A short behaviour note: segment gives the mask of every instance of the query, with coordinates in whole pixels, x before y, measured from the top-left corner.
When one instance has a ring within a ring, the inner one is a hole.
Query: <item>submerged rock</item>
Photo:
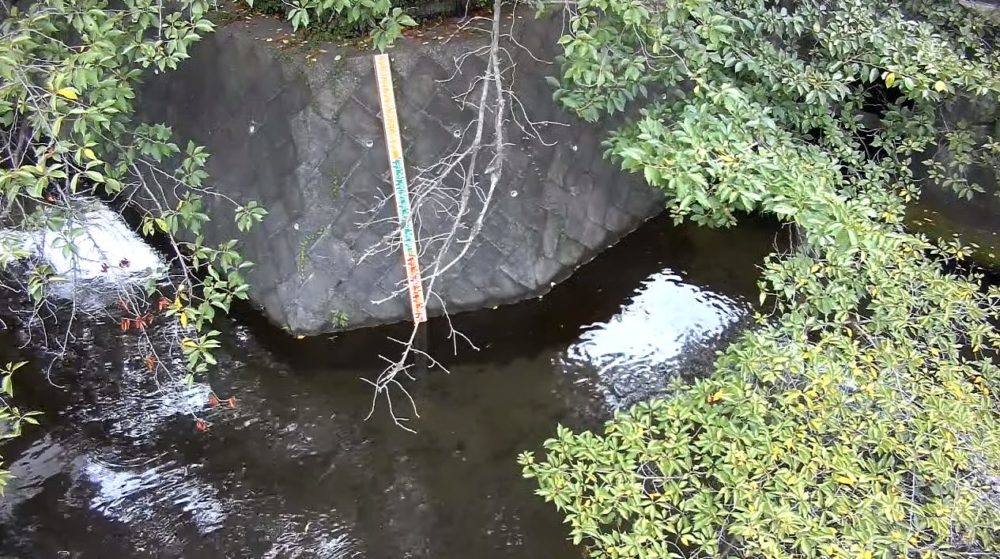
[[[132,287],[140,289],[150,280],[159,280],[166,273],[166,265],[162,257],[130,228],[120,215],[95,198],[82,197],[73,200],[67,208],[51,208],[49,212],[58,212],[65,225],[57,230],[39,226],[35,229],[3,230],[0,234],[0,243],[15,247],[27,257],[20,265],[29,266],[45,263],[59,279],[50,283],[45,292],[57,300],[71,301],[81,307],[91,309],[100,308],[114,302],[122,289]]]
[[[169,123],[181,140],[202,143],[212,155],[208,167],[217,190],[237,200],[258,200],[271,214],[248,236],[236,231],[230,207],[208,207],[214,218],[205,231],[208,243],[243,237],[242,253],[256,265],[249,275],[253,299],[273,322],[295,333],[310,334],[409,320],[410,310],[406,294],[398,293],[405,270],[398,250],[362,258],[366,251],[393,231],[395,212],[390,202],[372,216],[365,215],[389,189],[388,168],[371,54],[329,44],[303,44],[279,21],[262,18],[229,23],[199,44],[178,71],[152,78],[143,90],[141,105],[144,120]],[[428,306],[431,315],[495,306],[537,296],[662,209],[661,196],[635,175],[623,173],[602,158],[601,141],[615,123],[600,129],[572,119],[554,103],[545,77],[559,71],[553,64],[562,19],[515,19],[514,34],[521,46],[506,44],[516,66],[513,107],[522,122],[508,122],[503,184],[480,233],[465,257],[438,280]],[[453,151],[474,113],[458,101],[484,66],[482,59],[473,58],[457,73],[455,58],[485,44],[485,35],[447,27],[423,29],[421,37],[401,39],[391,54],[407,166],[411,175]],[[420,215],[419,239],[427,239],[444,232],[452,222],[428,204]],[[524,119],[567,122],[540,128],[546,144],[521,129]],[[358,225],[371,217],[381,221],[367,228]]]

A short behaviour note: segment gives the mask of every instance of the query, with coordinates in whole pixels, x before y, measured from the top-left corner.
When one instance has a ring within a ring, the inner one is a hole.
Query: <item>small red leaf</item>
[[[236,400],[234,397],[230,397],[227,401],[227,404],[230,409],[235,409],[236,407]]]
[[[210,394],[208,398],[208,402],[211,407],[216,407],[220,404],[220,400],[218,398],[215,394]]]
[[[208,427],[207,423],[203,420],[201,419],[197,419],[195,423],[195,427],[196,431],[200,432],[204,432],[207,431]]]

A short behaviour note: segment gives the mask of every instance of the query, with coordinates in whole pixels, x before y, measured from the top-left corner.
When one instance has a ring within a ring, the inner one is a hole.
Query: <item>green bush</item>
[[[254,0],[252,3],[248,2],[256,12],[269,15],[286,15],[287,9],[286,3],[282,0]]]
[[[609,155],[665,192],[675,219],[728,227],[744,212],[765,212],[789,224],[797,239],[793,251],[768,257],[763,267],[761,305],[773,312],[720,356],[714,374],[658,401],[641,404],[609,421],[603,434],[560,432],[545,444],[545,457],[521,454],[526,476],[537,479],[540,494],[565,513],[575,542],[585,543],[592,557],[664,558],[669,557],[958,557],[1000,553],[1000,427],[997,410],[1000,288],[983,286],[981,275],[960,271],[970,251],[954,241],[933,241],[904,228],[904,211],[923,185],[913,171],[927,150],[956,136],[935,126],[940,105],[959,93],[993,96],[999,89],[990,20],[949,2],[802,1],[780,4],[743,0],[687,0],[651,6],[632,0],[583,0],[561,42],[566,54],[556,98],[588,120],[621,110],[653,88],[670,94],[648,102],[638,118],[607,141]],[[975,190],[962,163],[927,174],[960,194]],[[965,152],[995,156],[988,138]]]
[[[148,73],[170,71],[189,56],[188,49],[215,27],[205,16],[213,6],[208,0],[183,0],[165,5],[145,0],[124,0],[111,6],[104,0],[38,0],[24,7],[8,6],[0,25],[0,224],[6,233],[0,239],[0,271],[4,288],[33,302],[27,324],[45,321],[44,332],[31,340],[60,356],[75,338],[67,331],[84,312],[76,305],[60,305],[47,297],[50,286],[73,278],[60,276],[50,266],[36,262],[15,266],[32,258],[24,241],[43,231],[56,238],[51,244],[72,267],[84,267],[80,245],[87,237],[86,201],[95,197],[111,200],[137,217],[139,230],[165,242],[166,275],[143,285],[108,279],[108,289],[119,301],[113,313],[123,329],[136,333],[138,355],[152,374],[171,377],[178,371],[159,360],[146,328],[157,314],[158,342],[173,341],[172,355],[183,356],[188,380],[214,366],[218,332],[210,328],[217,313],[227,312],[234,301],[249,297],[244,275],[251,264],[240,257],[235,239],[208,246],[203,237],[206,199],[216,198],[218,210],[231,203],[236,227],[243,233],[267,214],[255,201],[241,204],[212,190],[205,167],[209,153],[196,144],[176,145],[167,126],[137,122],[133,105],[139,80]],[[18,434],[22,423],[34,421],[12,405],[11,365],[0,371],[0,440]]]
[[[286,16],[296,31],[303,30],[307,33],[332,38],[351,38],[370,34],[377,49],[384,50],[398,38],[404,28],[417,25],[418,21],[451,16],[463,16],[470,12],[492,5],[489,0],[411,0],[395,6],[388,0],[245,0],[258,13]]]
[[[36,417],[40,412],[24,412],[14,406],[12,400],[14,395],[13,380],[13,373],[24,366],[24,362],[8,363],[0,369],[0,442],[20,436],[23,424],[37,425]],[[3,462],[0,460],[0,496],[2,496],[11,476],[9,472],[3,469]]]
[[[296,31],[303,30],[343,37],[352,37],[369,33],[377,50],[383,51],[399,37],[405,27],[416,25],[416,21],[401,8],[392,6],[390,0],[293,0],[287,1],[263,0],[246,0],[248,5],[264,13],[283,13]]]

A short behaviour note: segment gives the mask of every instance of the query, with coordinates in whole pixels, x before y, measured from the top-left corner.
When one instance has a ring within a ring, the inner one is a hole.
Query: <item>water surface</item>
[[[220,396],[236,398],[236,408],[208,406],[209,384],[156,386],[134,352],[135,342],[110,320],[81,326],[76,352],[52,368],[52,386],[38,373],[21,373],[18,398],[46,414],[42,425],[3,449],[17,478],[0,504],[0,557],[313,558],[579,558],[582,552],[568,543],[561,516],[535,496],[514,460],[518,451],[537,448],[562,423],[578,428],[597,427],[611,410],[660,392],[671,376],[705,374],[718,347],[737,332],[755,296],[756,265],[773,244],[773,225],[752,223],[724,232],[670,226],[666,219],[656,219],[585,267],[541,300],[456,317],[456,325],[480,347],[479,352],[461,346],[454,356],[442,321],[429,324],[428,348],[451,372],[425,371],[410,387],[421,416],[410,423],[417,435],[393,427],[383,407],[366,423],[372,393],[361,377],[373,377],[381,367],[377,355],[394,351],[386,336],[406,333],[400,327],[360,331],[329,338],[295,340],[268,326],[250,312],[226,326],[220,366],[206,379]],[[31,358],[36,368],[46,357],[33,347],[18,348],[24,332],[7,331],[0,345],[2,359]],[[205,434],[194,429],[194,414],[211,422]]]

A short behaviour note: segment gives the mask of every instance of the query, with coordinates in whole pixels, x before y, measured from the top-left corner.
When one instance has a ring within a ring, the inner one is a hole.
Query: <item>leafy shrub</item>
[[[180,0],[167,6],[145,0],[126,0],[110,5],[103,0],[38,0],[25,8],[7,7],[0,25],[0,223],[5,231],[0,243],[0,269],[5,289],[31,298],[35,313],[25,321],[46,320],[68,329],[80,311],[75,303],[64,310],[46,298],[52,284],[69,280],[42,264],[13,269],[10,265],[29,256],[21,241],[43,229],[54,235],[65,259],[78,269],[81,265],[80,243],[88,234],[81,198],[100,197],[136,212],[144,235],[158,235],[166,242],[169,270],[166,277],[143,286],[110,282],[118,297],[122,330],[136,331],[142,359],[152,374],[173,375],[175,371],[157,359],[146,330],[155,313],[162,333],[184,359],[188,379],[213,365],[218,332],[209,328],[217,312],[227,312],[234,300],[247,298],[249,287],[242,276],[251,264],[243,260],[233,239],[210,247],[200,234],[209,218],[204,209],[209,198],[232,204],[237,229],[244,232],[267,213],[253,201],[242,205],[212,190],[205,167],[209,153],[195,144],[176,145],[167,126],[135,122],[133,101],[139,81],[146,72],[164,72],[188,58],[188,49],[214,26],[205,16],[212,6],[208,0]],[[13,424],[12,435],[31,417],[11,407],[10,370],[1,372],[0,423]],[[74,337],[47,329],[39,343],[53,342],[50,348],[62,352]],[[127,259],[117,264],[127,269]]]
[[[253,2],[249,3],[255,11],[263,14],[274,15],[286,15],[287,8],[286,3],[282,0],[253,0]]]
[[[246,0],[251,7],[256,7],[264,13],[284,13],[296,31],[306,29],[342,36],[355,36],[370,33],[375,47],[382,52],[399,37],[405,27],[417,25],[415,20],[400,8],[394,8],[389,0],[279,0],[262,0]]]
[[[20,435],[23,424],[36,425],[38,412],[23,412],[13,405],[12,399],[14,395],[13,380],[13,373],[24,366],[25,362],[8,363],[0,369],[0,442],[14,438]],[[11,475],[2,468],[4,462],[0,461],[0,495],[2,495]]]
[[[906,205],[920,194],[913,170],[923,153],[948,135],[935,128],[938,107],[956,94],[993,95],[999,90],[989,19],[949,2],[807,1],[776,4],[746,0],[685,0],[652,6],[633,0],[583,0],[562,43],[566,55],[556,97],[568,108],[591,120],[622,109],[653,87],[670,95],[650,101],[637,119],[607,141],[609,155],[665,192],[675,219],[728,227],[744,212],[764,212],[789,223],[797,242],[791,253],[771,255],[764,264],[761,303],[774,311],[720,356],[713,376],[677,389],[674,395],[616,415],[601,434],[560,429],[541,460],[526,452],[518,458],[545,498],[566,514],[574,541],[587,544],[591,557],[955,557],[1000,553],[1000,427],[997,410],[1000,288],[983,286],[981,275],[960,270],[970,251],[954,241],[932,241],[903,227]],[[932,167],[931,179],[958,172],[947,185],[961,194],[973,189],[959,167]]]

